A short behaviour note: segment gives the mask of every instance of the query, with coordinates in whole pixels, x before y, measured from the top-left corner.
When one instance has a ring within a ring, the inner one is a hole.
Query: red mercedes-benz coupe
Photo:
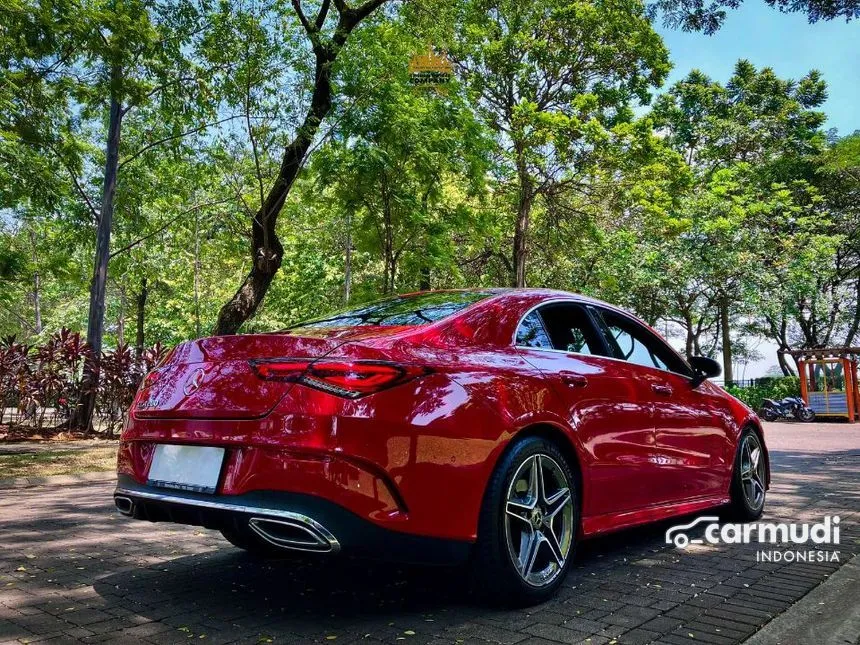
[[[707,357],[686,361],[650,328],[616,306],[564,292],[533,289],[425,292],[395,297],[273,333],[206,338],[181,344],[142,383],[122,434],[115,501],[119,511],[134,518],[199,525],[217,529],[235,546],[260,555],[291,551],[352,554],[435,562],[469,559],[480,587],[504,602],[531,603],[545,599],[560,585],[570,565],[577,539],[729,503],[747,520],[761,515],[769,482],[769,466],[761,425],[752,411],[705,378],[719,374],[719,366]]]

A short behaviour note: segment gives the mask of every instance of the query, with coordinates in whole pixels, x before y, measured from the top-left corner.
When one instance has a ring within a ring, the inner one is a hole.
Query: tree
[[[267,191],[263,186],[262,171],[258,168],[258,179],[261,187],[259,207],[251,218],[251,268],[235,295],[221,308],[214,333],[221,335],[236,333],[242,324],[255,313],[283,261],[284,248],[278,236],[276,225],[279,216],[319,131],[320,125],[332,108],[334,67],[353,30],[374,11],[384,4],[386,0],[367,0],[362,4],[351,8],[344,0],[335,0],[333,13],[329,0],[324,0],[310,17],[305,13],[300,0],[292,0],[294,13],[305,33],[313,58],[313,69],[309,104],[300,125],[285,149],[277,172]]]
[[[343,105],[334,115],[336,124],[330,141],[319,152],[312,170],[335,212],[340,213],[348,228],[347,245],[371,252],[383,262],[382,292],[388,295],[404,284],[429,290],[432,270],[450,265],[453,259],[452,232],[473,224],[480,217],[468,204],[469,198],[482,192],[487,168],[488,139],[462,95],[462,89],[453,81],[440,93],[431,88],[411,87],[406,63],[411,53],[425,49],[427,45],[407,33],[401,23],[390,22],[368,30],[360,36],[361,54],[349,60],[343,71]],[[405,264],[412,270],[406,279],[399,279]]]
[[[711,194],[719,200],[728,187],[739,210],[733,227],[750,227],[747,217],[756,215],[758,201],[765,204],[779,197],[776,191],[801,179],[807,170],[805,159],[820,153],[825,138],[820,129],[825,115],[814,110],[826,99],[826,87],[818,72],[813,71],[798,81],[778,78],[770,68],[758,70],[748,61],[740,60],[725,87],[695,70],[656,100],[652,116],[657,126],[664,133],[667,143],[684,156],[697,177],[695,190],[690,193],[688,213],[700,209],[699,201]],[[756,248],[761,253],[768,252],[750,237],[743,237],[750,246],[742,248],[739,240],[723,238],[728,244],[709,244],[688,260],[704,266],[725,268],[710,273],[705,283],[677,284],[680,289],[692,288],[689,293],[674,298],[679,303],[700,303],[713,310],[715,323],[705,326],[719,331],[726,380],[732,380],[732,340],[730,332],[733,317],[744,315],[749,272],[760,265],[754,260]],[[712,202],[701,214],[713,213],[718,224],[724,216],[719,205]],[[689,338],[693,318],[707,319],[710,313],[693,317],[686,313],[682,317]],[[729,188],[723,180],[733,176],[734,187]],[[806,199],[804,190],[789,193]],[[708,294],[704,297],[692,298],[693,293]]]
[[[827,149],[810,161],[815,166],[809,182],[803,184],[812,196],[807,207],[810,213],[807,219],[791,217],[791,235],[784,235],[778,248],[771,248],[772,261],[777,271],[769,271],[760,288],[762,302],[760,330],[779,344],[780,350],[834,346],[850,346],[856,342],[860,320],[860,218],[857,206],[857,197],[860,186],[860,148],[857,134],[841,139],[831,139]],[[781,367],[786,374],[792,370],[781,355]]]
[[[200,120],[211,114],[211,105],[194,94],[200,89],[201,73],[186,55],[203,23],[200,11],[192,2],[145,3],[140,0],[110,0],[84,5],[61,2],[44,5],[36,0],[13,6],[6,34],[8,45],[2,68],[3,80],[15,87],[14,100],[3,104],[2,120],[6,152],[11,159],[25,163],[40,157],[39,169],[58,165],[63,169],[62,180],[69,183],[79,199],[79,213],[95,225],[95,247],[87,324],[87,342],[92,350],[93,362],[88,367],[87,396],[72,423],[88,428],[93,410],[104,331],[104,319],[110,247],[121,168],[161,147],[203,130]],[[137,149],[121,145],[123,126],[130,119],[148,121]],[[35,185],[42,178],[38,175],[24,182],[28,193],[52,203],[61,190],[54,179],[48,182],[49,191]],[[104,154],[99,156],[96,145],[99,138]],[[93,186],[99,186],[99,198],[93,194]],[[18,176],[29,174],[22,169]]]
[[[637,0],[584,2],[521,0],[474,0],[457,4],[456,31],[451,49],[459,72],[475,98],[479,115],[496,136],[497,174],[509,193],[514,213],[512,252],[510,256],[511,284],[525,286],[530,219],[536,203],[563,189],[589,191],[590,179],[618,134],[612,129],[632,119],[631,104],[649,101],[648,88],[659,85],[669,69],[668,53],[645,16],[644,6]]]
[[[725,19],[727,11],[739,8],[744,0],[656,0],[649,8],[651,16],[661,16],[665,25],[674,28],[680,28],[686,31],[701,31],[710,36],[720,29]],[[805,13],[810,23],[839,19],[843,19],[847,22],[860,17],[860,3],[856,0],[766,0],[767,4],[785,13]]]

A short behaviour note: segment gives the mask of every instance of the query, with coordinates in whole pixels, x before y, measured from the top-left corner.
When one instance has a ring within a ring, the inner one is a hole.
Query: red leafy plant
[[[0,339],[0,424],[7,423],[12,427],[25,427],[39,432],[49,423],[55,430],[70,420],[81,403],[88,382],[84,375],[94,368],[91,349],[78,333],[64,328],[48,338],[44,345],[32,346],[17,342],[15,337]],[[165,355],[166,349],[159,343],[136,356],[126,344],[102,354],[97,392],[95,425],[111,437],[121,426],[124,415],[131,403],[140,381]]]
[[[28,355],[32,346],[17,342],[16,336],[9,336],[0,340],[0,425],[5,422],[8,409],[8,422],[10,427],[20,421],[22,407],[26,408],[30,398],[30,366],[28,360]]]
[[[127,344],[122,345],[110,352],[103,353],[101,362],[98,392],[96,409],[108,435],[113,436],[122,426],[125,414],[133,402],[134,396],[144,376],[153,369],[166,353],[165,348],[160,343],[143,351],[140,356],[135,356]]]

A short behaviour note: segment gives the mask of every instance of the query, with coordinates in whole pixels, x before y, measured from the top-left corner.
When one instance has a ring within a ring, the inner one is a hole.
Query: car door
[[[632,376],[630,365],[607,357],[610,350],[604,338],[584,306],[575,302],[565,301],[547,304],[527,314],[521,322],[517,334],[516,344],[521,355],[546,377],[564,404],[568,423],[575,431],[584,455],[583,474],[586,478],[583,505],[583,517],[591,517],[640,508],[652,503],[647,483],[655,466],[654,455],[655,435],[650,406],[642,382]]]
[[[709,387],[692,387],[692,368],[664,341],[642,323],[621,312],[600,308],[599,312],[604,324],[607,340],[616,356],[628,362],[636,372],[636,378],[646,384],[651,393],[656,434],[655,450],[658,468],[654,489],[661,502],[672,502],[719,494],[727,490],[726,459],[732,459],[727,427]]]

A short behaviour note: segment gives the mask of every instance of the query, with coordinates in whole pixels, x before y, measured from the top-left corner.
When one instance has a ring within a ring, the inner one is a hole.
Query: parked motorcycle
[[[812,422],[815,418],[815,412],[805,404],[801,397],[787,397],[779,401],[771,399],[764,399],[762,406],[759,412],[759,416],[767,421],[774,421],[781,418],[788,419],[795,419],[806,422]]]

